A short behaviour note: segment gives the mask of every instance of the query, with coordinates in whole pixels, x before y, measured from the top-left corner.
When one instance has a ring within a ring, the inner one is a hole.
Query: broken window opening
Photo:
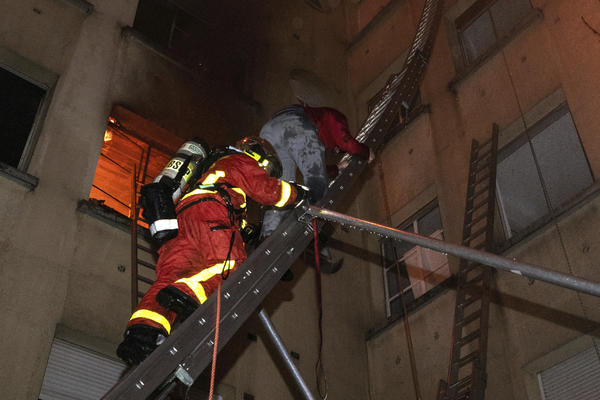
[[[22,171],[26,171],[37,137],[37,131],[36,127],[39,123],[41,118],[41,110],[46,99],[47,89],[23,77],[4,68],[0,68],[0,87],[2,87],[2,95],[0,99],[0,139],[2,143],[0,150],[0,162]]]
[[[154,127],[155,132],[147,129],[150,123],[138,116],[132,117],[132,113],[117,106],[109,118],[92,186],[88,197],[95,201],[131,219],[131,206],[133,182],[133,174],[135,170],[136,198],[139,198],[139,190],[141,186],[152,182],[168,162],[183,140],[159,127]],[[121,125],[118,118],[119,114],[125,117],[126,123]],[[131,122],[136,120],[144,127],[139,129]],[[138,214],[139,225],[146,226],[140,219]]]

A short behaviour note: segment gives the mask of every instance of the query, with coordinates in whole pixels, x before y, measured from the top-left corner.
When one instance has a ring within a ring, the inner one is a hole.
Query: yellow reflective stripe
[[[196,281],[193,276],[192,278],[183,278],[179,280],[178,280],[174,283],[183,283],[185,284],[193,291],[197,298],[200,304],[202,304],[206,301],[207,297],[205,293],[204,289],[199,281]]]
[[[279,201],[275,204],[275,207],[281,207],[285,205],[289,199],[291,195],[291,188],[290,184],[284,181],[280,181],[281,183],[281,197]]]
[[[220,274],[223,270],[225,263],[219,263],[203,270],[199,273],[189,278],[183,278],[176,281],[175,283],[183,283],[187,285],[196,295],[200,303],[201,304],[205,302],[207,298],[203,287],[200,283],[207,281],[216,275]],[[226,268],[227,270],[231,270],[235,265],[235,260],[228,260]]]
[[[240,225],[241,228],[245,228],[248,224],[246,220],[244,219],[242,219]]]
[[[143,318],[151,320],[161,325],[166,330],[167,334],[170,334],[171,326],[168,320],[162,315],[153,311],[142,309],[133,313],[133,314],[129,320],[133,320],[139,318]]]
[[[219,178],[225,177],[225,172],[220,170],[216,170],[216,171],[208,175],[202,183],[203,185],[207,185],[216,183],[217,182]]]
[[[243,202],[244,203],[240,205],[240,208],[245,208],[247,204],[246,203],[246,195],[244,191],[242,189],[234,187],[232,190],[242,195],[244,200]]]
[[[218,192],[216,191],[212,191],[204,189],[196,189],[192,191],[183,196],[182,200],[190,196],[201,194],[213,194]]]

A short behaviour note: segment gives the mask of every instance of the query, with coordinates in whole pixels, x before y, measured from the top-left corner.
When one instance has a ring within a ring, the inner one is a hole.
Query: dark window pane
[[[498,164],[497,172],[498,194],[500,202],[503,207],[510,230],[509,236],[522,231],[538,219],[549,212],[547,207],[542,188],[529,144],[526,142]]]
[[[138,6],[134,23],[134,27],[148,38],[157,44],[168,49],[176,10],[169,2],[162,0],[140,0]]]
[[[436,207],[418,220],[418,230],[420,235],[429,236],[435,232],[441,229],[441,219],[439,207]]]
[[[529,0],[498,0],[490,9],[496,32],[498,38],[502,38],[508,35],[512,29],[523,19],[531,9],[531,5]]]
[[[0,148],[0,161],[1,161],[17,169],[22,156],[40,105],[45,94],[45,90],[0,67],[0,87],[2,91],[0,98],[0,138],[2,145]]]
[[[386,276],[388,288],[388,295],[391,297],[398,293],[400,291],[400,287],[397,267],[395,265],[391,267],[386,271]]]
[[[584,153],[575,127],[570,114],[568,112],[533,138],[532,142],[534,149],[548,193],[552,207],[557,208],[593,183],[593,179]]]
[[[381,240],[381,249],[382,255],[383,267],[386,268],[393,264],[396,260],[396,256],[394,250],[394,242],[390,240]]]
[[[400,297],[395,299],[390,302],[390,312],[391,316],[399,315],[403,313],[403,310],[401,298]]]
[[[490,16],[490,15],[487,11],[480,16],[462,32],[462,39],[467,63],[471,63],[493,46],[496,41]]]

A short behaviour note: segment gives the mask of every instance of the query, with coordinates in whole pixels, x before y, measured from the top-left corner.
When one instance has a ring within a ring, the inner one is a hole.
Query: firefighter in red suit
[[[281,167],[274,151],[268,142],[262,139],[249,137],[237,143],[237,148],[228,148],[207,170],[176,206],[178,227],[179,231],[176,237],[166,242],[159,250],[159,257],[156,269],[157,278],[144,296],[130,319],[124,340],[117,350],[118,356],[129,364],[138,364],[168,336],[176,318],[185,319],[216,290],[218,285],[246,259],[246,252],[240,232],[240,224],[244,217],[247,196],[260,203],[278,208],[288,208],[308,196],[306,190],[299,186],[276,178],[281,175]]]

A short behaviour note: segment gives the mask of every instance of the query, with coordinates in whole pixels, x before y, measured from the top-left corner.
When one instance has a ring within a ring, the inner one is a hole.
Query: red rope
[[[216,363],[217,359],[218,347],[219,329],[220,323],[221,294],[221,284],[219,283],[217,291],[217,306],[216,317],[215,334],[214,343],[212,364],[211,371],[211,375],[209,396],[209,400],[213,400],[213,395],[215,379]]]

